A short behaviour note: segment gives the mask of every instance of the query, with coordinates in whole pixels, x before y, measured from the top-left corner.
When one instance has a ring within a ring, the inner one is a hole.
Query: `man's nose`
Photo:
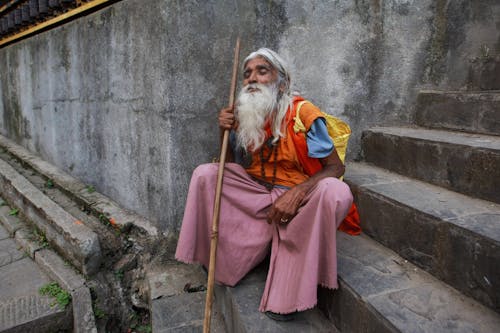
[[[255,72],[252,72],[248,78],[248,83],[257,83],[257,76]]]

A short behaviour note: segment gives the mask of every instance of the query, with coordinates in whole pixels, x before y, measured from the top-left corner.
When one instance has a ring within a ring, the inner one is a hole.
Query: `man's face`
[[[256,58],[249,60],[245,66],[243,74],[243,87],[247,86],[248,84],[257,83],[268,85],[275,82],[277,80],[278,76],[277,70],[268,62],[264,58],[260,57],[256,57]],[[258,91],[258,88],[251,88],[247,91],[251,92]]]

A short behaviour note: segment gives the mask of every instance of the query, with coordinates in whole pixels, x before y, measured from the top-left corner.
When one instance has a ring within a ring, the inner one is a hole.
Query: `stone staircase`
[[[349,163],[345,179],[353,190],[360,213],[364,235],[360,237],[339,236],[339,266],[340,290],[329,296],[323,294],[321,306],[340,329],[347,332],[499,332],[500,326],[500,189],[500,91],[476,92],[456,92],[422,91],[418,97],[416,127],[378,127],[365,131],[362,140],[364,162]]]
[[[174,245],[146,219],[126,210],[88,185],[70,176],[4,137],[0,136],[0,248],[0,274],[2,282],[0,289],[0,332],[116,332],[130,329],[138,333],[151,331],[148,297],[149,292],[145,277],[150,265],[167,257]],[[39,286],[54,281],[71,294],[72,301],[67,309],[61,310],[49,306],[50,299],[39,294]]]

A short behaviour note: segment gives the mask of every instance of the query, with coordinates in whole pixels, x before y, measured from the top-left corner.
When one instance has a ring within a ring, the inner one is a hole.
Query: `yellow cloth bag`
[[[329,135],[333,142],[335,148],[342,162],[344,163],[347,147],[348,140],[351,134],[351,130],[348,124],[338,118],[335,117],[322,111],[322,114],[326,121],[327,130]],[[303,104],[308,101],[300,101],[297,106],[296,115],[294,119],[295,123],[294,124],[293,129],[295,133],[301,132],[305,133],[307,130],[300,118],[299,111]]]

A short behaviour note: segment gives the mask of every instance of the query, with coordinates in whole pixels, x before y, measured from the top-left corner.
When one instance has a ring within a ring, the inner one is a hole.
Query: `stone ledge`
[[[76,290],[85,286],[85,279],[75,272],[74,269],[67,264],[53,251],[49,249],[41,249],[35,253],[35,261],[49,276],[60,284],[62,288],[71,292]]]
[[[86,274],[92,274],[97,271],[101,260],[101,252],[98,237],[94,232],[82,223],[65,211],[46,196],[38,189],[10,166],[2,160],[0,160],[0,184],[3,188],[3,197],[8,201],[10,205],[19,208],[22,215],[35,224],[38,228],[44,232],[48,240],[76,266]]]
[[[149,220],[137,214],[122,208],[115,202],[97,191],[90,193],[87,189],[87,185],[83,183],[54,166],[5,137],[0,134],[0,147],[2,147],[12,156],[28,166],[35,171],[52,180],[53,184],[77,201],[96,211],[97,215],[103,214],[112,218],[121,229],[127,229],[134,226],[151,237],[167,236],[162,234]]]
[[[417,97],[416,114],[416,123],[421,126],[433,128],[451,129],[469,132],[493,135],[500,135],[500,91],[479,91],[475,92],[465,91],[432,91],[424,90],[419,93]]]
[[[5,205],[0,207],[0,221],[8,231],[11,237],[14,236],[15,232],[19,229],[23,227],[23,225],[18,217],[10,215],[11,208]]]
[[[363,132],[362,146],[366,162],[375,164],[375,165],[400,174],[427,182],[474,197],[500,203],[500,141],[500,137],[496,136],[408,127],[376,127]]]
[[[73,333],[97,333],[97,330],[95,321],[95,317],[93,312],[91,295],[89,290],[86,286],[82,286],[71,293],[72,297],[73,309]]]
[[[92,307],[92,301],[90,292],[85,283],[85,279],[77,273],[62,260],[56,253],[49,249],[44,249],[36,252],[35,257],[35,262],[46,272],[49,277],[59,283],[60,286],[71,293],[72,297],[73,315],[73,332],[78,333],[82,332],[89,333],[97,333],[94,314]]]

